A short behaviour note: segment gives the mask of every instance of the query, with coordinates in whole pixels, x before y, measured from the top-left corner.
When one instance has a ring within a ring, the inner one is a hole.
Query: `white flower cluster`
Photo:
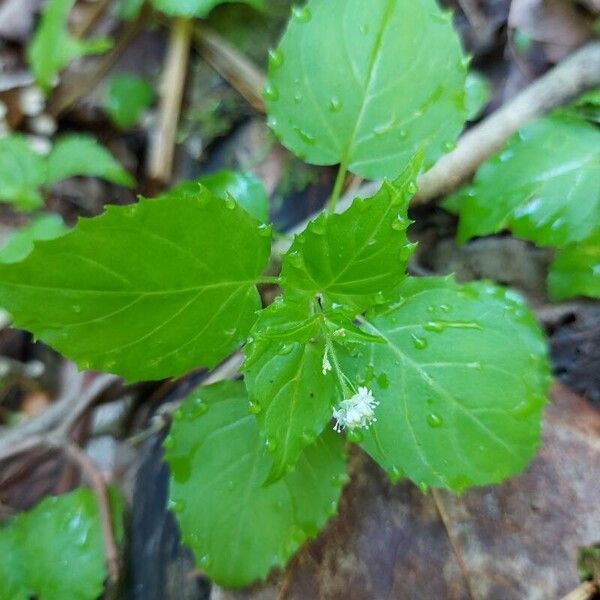
[[[377,420],[374,414],[374,409],[380,404],[375,400],[371,391],[366,387],[359,387],[357,393],[353,395],[350,399],[343,400],[338,407],[333,409],[333,416],[336,420],[334,427],[334,431],[341,432],[343,428],[354,429],[359,427],[368,428],[372,422]]]

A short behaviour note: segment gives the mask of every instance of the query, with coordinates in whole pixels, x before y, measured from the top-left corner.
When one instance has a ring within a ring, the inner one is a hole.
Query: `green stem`
[[[332,193],[328,201],[326,208],[328,212],[334,212],[342,191],[348,169],[347,168],[347,163],[348,162],[344,161],[340,164]]]

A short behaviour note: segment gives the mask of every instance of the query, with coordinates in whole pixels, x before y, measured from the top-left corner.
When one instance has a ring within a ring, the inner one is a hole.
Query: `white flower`
[[[357,393],[353,395],[350,399],[343,400],[338,407],[333,410],[333,416],[336,420],[334,430],[338,432],[345,428],[352,429],[360,427],[364,428],[368,428],[372,422],[377,420],[374,414],[374,409],[380,404],[375,400],[371,391],[366,387],[359,387]]]

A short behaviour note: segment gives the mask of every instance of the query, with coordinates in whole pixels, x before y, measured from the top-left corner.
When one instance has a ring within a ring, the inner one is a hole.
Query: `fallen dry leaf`
[[[589,404],[560,385],[556,385],[546,414],[543,448],[527,471],[501,486],[472,490],[459,497],[439,491],[423,495],[409,483],[392,487],[378,467],[363,455],[355,453],[351,462],[352,481],[345,491],[338,516],[316,541],[306,546],[284,573],[275,576],[266,584],[244,592],[231,592],[214,587],[211,600],[367,600],[404,599],[547,600],[560,598],[578,586],[577,561],[578,548],[600,541],[600,413]]]

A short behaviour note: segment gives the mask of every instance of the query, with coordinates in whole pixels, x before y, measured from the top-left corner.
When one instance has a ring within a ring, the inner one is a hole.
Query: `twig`
[[[502,148],[507,139],[525,124],[545,114],[552,109],[564,104],[588,90],[600,85],[600,42],[593,42],[573,54],[530,85],[512,100],[504,105],[483,121],[463,135],[455,149],[440,159],[433,168],[419,178],[418,185],[420,190],[413,200],[413,205],[422,204],[452,191],[469,178],[486,159]]]
[[[97,0],[97,1],[86,7],[86,12],[83,18],[70,29],[74,37],[79,38],[83,37],[91,30],[106,8],[110,4],[111,0]]]
[[[104,478],[97,467],[79,447],[73,444],[62,445],[63,452],[76,463],[86,478],[95,495],[100,515],[100,522],[104,543],[105,557],[109,579],[112,583],[117,583],[119,576],[119,558],[118,551],[114,536],[109,500],[106,485]]]
[[[24,448],[16,453],[20,453],[31,448],[28,440],[52,432],[60,437],[64,437],[81,416],[91,405],[99,395],[119,379],[112,375],[100,375],[83,391],[78,383],[71,385],[63,397],[56,401],[38,417],[4,431],[0,441],[0,462],[15,454],[15,449]]]
[[[561,600],[592,600],[596,595],[599,591],[599,587],[595,582],[587,581],[580,584],[577,588],[566,595]]]
[[[148,175],[151,180],[162,183],[168,183],[171,177],[175,148],[177,130],[187,72],[193,26],[191,19],[180,18],[172,21],[171,31],[161,86],[161,95],[157,130],[151,142],[148,160]]]
[[[265,113],[265,105],[261,94],[265,81],[265,75],[254,63],[225,40],[218,33],[203,25],[197,25],[194,34],[194,41],[204,59],[216,71],[236,90],[241,94],[252,107],[261,112]]]

